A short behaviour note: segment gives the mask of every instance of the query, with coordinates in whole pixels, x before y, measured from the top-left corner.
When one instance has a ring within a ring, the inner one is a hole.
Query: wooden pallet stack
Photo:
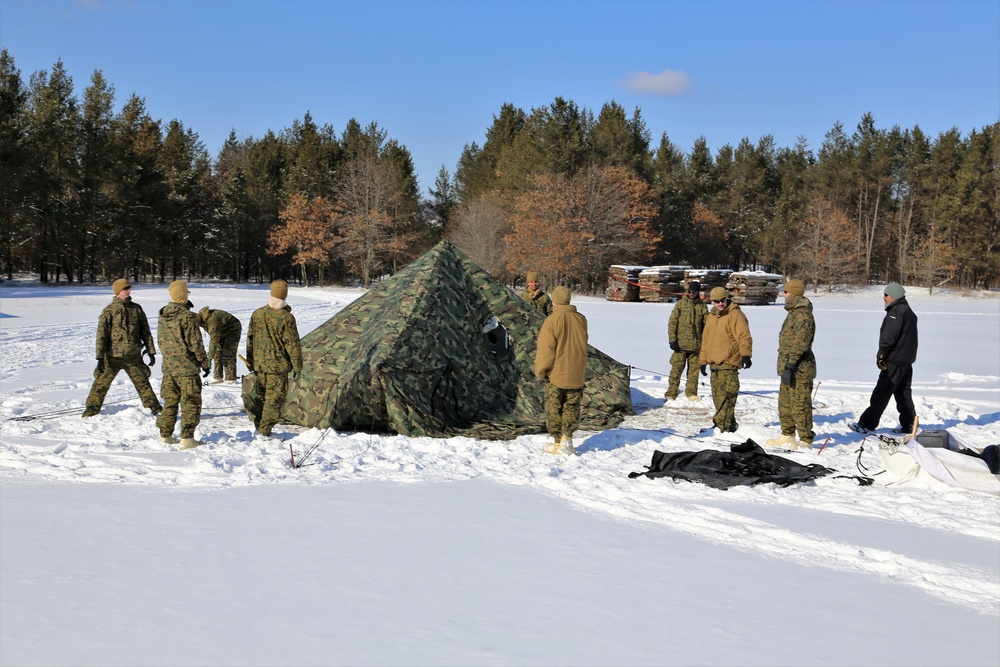
[[[610,301],[621,301],[636,302],[640,301],[639,277],[641,272],[649,268],[645,266],[619,265],[612,265],[609,270],[608,285],[606,292],[606,299]]]
[[[734,272],[730,274],[729,281],[726,286],[734,303],[745,305],[767,305],[775,303],[783,279],[781,275],[768,273],[760,271]]]
[[[685,287],[692,281],[698,281],[701,285],[701,292],[704,301],[713,287],[727,287],[732,270],[726,269],[690,269],[685,271]]]
[[[672,302],[683,296],[685,288],[684,273],[691,266],[679,265],[671,265],[669,266],[654,266],[640,272],[639,277],[640,290],[639,297],[643,302]]]

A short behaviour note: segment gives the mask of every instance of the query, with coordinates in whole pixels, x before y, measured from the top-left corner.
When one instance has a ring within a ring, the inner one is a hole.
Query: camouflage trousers
[[[168,437],[172,435],[176,421],[179,407],[181,415],[180,432],[180,438],[194,438],[195,428],[200,422],[202,403],[202,388],[201,379],[198,375],[186,376],[174,376],[164,373],[161,385],[161,396],[164,402],[163,410],[157,419],[157,424],[161,437]]]
[[[236,381],[237,377],[236,370],[236,365],[240,335],[238,332],[235,337],[227,338],[222,338],[219,342],[215,356],[211,360],[214,368],[213,373],[213,380],[218,381],[227,380]]]
[[[580,415],[580,407],[583,389],[562,389],[549,382],[545,382],[544,393],[547,431],[555,438],[559,438],[564,435],[571,437],[579,425]]]
[[[738,370],[734,367],[727,365],[712,366],[711,377],[711,386],[713,399],[716,410],[713,420],[715,426],[724,432],[734,432],[738,426],[735,417],[735,408],[740,386]]]
[[[686,396],[698,396],[699,360],[699,351],[681,351],[672,353],[670,359],[671,369],[668,388],[665,397],[670,400],[677,397],[681,375],[684,373],[685,365],[687,369],[685,392]]]
[[[288,380],[287,374],[263,373],[258,373],[257,384],[258,397],[262,407],[260,415],[250,415],[254,422],[258,432],[269,436],[274,426],[280,420],[287,394]]]
[[[815,435],[813,428],[812,401],[812,393],[813,383],[811,377],[800,377],[796,373],[793,386],[780,385],[778,401],[778,411],[782,435],[794,436],[797,430],[799,440],[806,443],[811,443]]]
[[[86,402],[86,410],[91,411],[100,411],[106,396],[114,380],[120,371],[124,370],[130,378],[138,393],[143,405],[154,412],[160,411],[161,405],[149,382],[151,372],[148,366],[142,361],[141,356],[137,355],[133,357],[106,357],[104,372],[96,375]]]

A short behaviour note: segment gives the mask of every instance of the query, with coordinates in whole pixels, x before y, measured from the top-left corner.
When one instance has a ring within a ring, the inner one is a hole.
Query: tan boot
[[[804,451],[808,451],[813,448],[812,441],[808,441],[796,440],[791,446],[795,449],[799,449]]]
[[[165,444],[177,444],[178,440],[172,435],[166,436],[161,436],[160,441]]]
[[[780,448],[785,447],[785,448],[795,446],[796,441],[793,435],[782,435],[781,436],[765,441],[766,446]]]
[[[183,450],[190,449],[200,446],[204,443],[193,438],[182,438],[180,441],[179,449]]]
[[[575,455],[575,450],[571,436],[563,435],[560,441],[560,453],[568,455]]]
[[[544,452],[552,454],[560,454],[560,440],[559,436],[555,436],[553,442],[545,446],[543,450]]]

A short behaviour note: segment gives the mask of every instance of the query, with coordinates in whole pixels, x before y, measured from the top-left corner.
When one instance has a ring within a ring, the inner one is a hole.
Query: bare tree
[[[456,245],[487,271],[498,278],[504,279],[506,270],[504,264],[504,237],[511,231],[511,223],[501,199],[494,193],[487,193],[478,197],[470,203],[462,206],[453,213],[449,238]]]

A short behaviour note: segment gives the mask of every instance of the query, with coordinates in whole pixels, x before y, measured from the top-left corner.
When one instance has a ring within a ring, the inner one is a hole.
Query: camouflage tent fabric
[[[545,317],[446,240],[373,289],[302,339],[303,371],[298,381],[290,381],[282,422],[316,428],[439,437],[462,435],[487,439],[503,439],[545,431],[542,382],[534,378],[533,367],[537,334]],[[601,430],[617,425],[632,412],[628,367],[590,346],[580,429]]]

